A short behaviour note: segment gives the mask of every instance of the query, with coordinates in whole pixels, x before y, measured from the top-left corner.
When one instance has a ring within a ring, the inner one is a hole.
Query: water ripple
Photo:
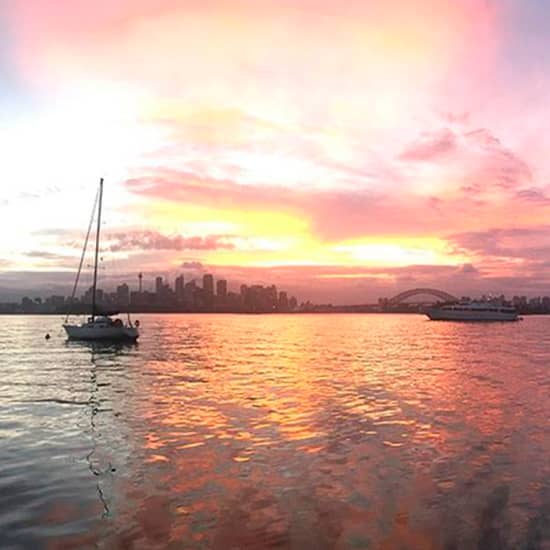
[[[522,324],[475,325],[427,322],[421,316],[331,315],[292,316],[179,315],[142,317],[143,337],[138,346],[100,346],[65,342],[57,317],[0,317],[0,361],[4,367],[0,393],[0,539],[5,547],[109,547],[264,548],[274,546],[298,548],[542,548],[550,546],[550,454],[549,351],[550,317],[527,318]],[[48,332],[53,336],[47,343],[35,335]]]

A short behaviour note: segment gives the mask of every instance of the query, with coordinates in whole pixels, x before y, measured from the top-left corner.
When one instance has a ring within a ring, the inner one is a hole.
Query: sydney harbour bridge
[[[405,304],[408,299],[418,296],[429,296],[443,302],[454,302],[458,301],[458,298],[444,291],[430,288],[417,288],[405,291],[398,294],[389,299],[384,301],[386,306],[390,307]]]
[[[330,311],[353,312],[357,313],[366,312],[389,312],[402,313],[423,312],[427,306],[439,302],[457,302],[460,300],[453,295],[445,291],[431,288],[422,287],[404,291],[390,298],[380,298],[377,303],[352,305],[334,306],[330,304],[326,306],[315,306],[314,311]],[[423,298],[421,299],[411,300],[414,298]]]
[[[310,304],[308,310],[306,305],[305,311],[330,312],[371,313],[381,312],[396,313],[420,313],[425,311],[426,307],[437,302],[441,303],[458,302],[459,298],[445,291],[431,288],[421,287],[401,292],[390,298],[380,298],[377,303],[367,303],[352,305],[335,305],[330,304],[322,305],[316,305]]]

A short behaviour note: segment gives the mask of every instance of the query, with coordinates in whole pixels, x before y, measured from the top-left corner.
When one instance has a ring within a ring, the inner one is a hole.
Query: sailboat
[[[101,313],[96,302],[97,275],[98,267],[103,189],[103,179],[101,177],[98,191],[86,237],[79,267],[76,278],[71,299],[71,303],[76,291],[94,215],[97,204],[97,222],[93,278],[92,293],[91,316],[83,323],[79,325],[68,323],[69,312],[63,325],[69,339],[92,341],[136,341],[139,336],[139,322],[132,323],[129,316],[126,323],[118,318],[114,318],[107,314]]]

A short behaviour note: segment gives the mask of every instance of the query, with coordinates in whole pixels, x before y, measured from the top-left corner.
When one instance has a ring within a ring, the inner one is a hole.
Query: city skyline
[[[455,289],[471,296],[491,293],[542,295],[550,290],[550,209],[549,110],[550,72],[548,18],[550,7],[535,0],[391,0],[387,2],[280,1],[140,1],[60,3],[46,0],[38,5],[8,1],[0,16],[3,85],[0,94],[0,131],[5,186],[0,202],[0,298],[18,297],[36,288],[48,292],[69,286],[80,253],[82,238],[99,177],[105,177],[104,253],[125,278],[136,272],[174,274],[186,263],[211,273],[223,272],[228,280],[270,281],[314,302],[348,303],[360,294],[368,301],[415,286]]]
[[[351,313],[423,313],[427,304],[476,300],[483,302],[513,305],[520,314],[550,314],[550,295],[538,296],[493,294],[472,297],[464,295],[458,297],[439,289],[421,288],[409,289],[394,296],[381,296],[374,302],[364,302],[358,297],[354,302],[339,304],[328,301],[316,303],[309,300],[299,301],[287,291],[278,289],[276,285],[244,284],[229,286],[227,279],[217,278],[206,272],[200,278],[192,277],[188,280],[182,272],[171,280],[160,275],[152,276],[149,284],[143,284],[144,276],[141,272],[137,274],[137,286],[123,282],[111,287],[97,287],[95,299],[101,312],[166,313],[319,313],[344,312]],[[55,294],[47,296],[31,293],[22,297],[20,301],[0,301],[0,314],[21,313],[88,313],[92,305],[93,286],[83,291],[76,288],[74,296]]]
[[[511,289],[506,290],[501,287],[489,288],[485,285],[464,290],[455,285],[444,287],[437,278],[425,278],[399,277],[397,282],[385,285],[370,285],[371,281],[359,278],[351,289],[346,289],[344,296],[330,290],[311,292],[311,288],[290,283],[286,288],[289,294],[299,295],[303,301],[319,304],[352,305],[367,303],[373,304],[382,298],[389,298],[402,292],[416,287],[435,288],[445,291],[454,289],[455,296],[499,296],[504,295],[510,300],[515,296],[524,296],[527,300],[550,295],[550,285],[540,285],[531,290],[515,286]],[[67,270],[62,272],[35,273],[30,279],[31,283],[24,286],[17,286],[17,273],[13,275],[16,285],[12,288],[0,287],[0,303],[11,303],[18,302],[25,297],[38,297],[44,300],[48,297],[61,295],[69,296],[74,282],[75,272]],[[159,276],[175,285],[180,274],[188,280],[201,281],[206,273],[205,266],[197,262],[186,262],[189,271],[172,271],[168,273],[141,272],[128,274],[124,272],[115,275],[105,276],[105,267],[100,267],[101,276],[98,281],[98,287],[113,290],[119,285],[126,283],[132,289],[138,290],[140,286],[139,275],[142,276],[142,291],[147,292],[155,292],[155,281]],[[233,288],[239,288],[242,284],[266,286],[280,286],[281,282],[277,275],[277,269],[257,269],[258,276],[250,280],[243,279],[244,271],[239,273],[242,277],[230,279],[218,271],[211,274],[216,280],[223,279]],[[90,268],[82,273],[80,289],[91,286],[92,273]],[[269,275],[274,274],[271,281]]]
[[[283,290],[277,289],[276,285],[242,284],[236,289],[230,288],[226,279],[214,279],[213,274],[205,273],[199,281],[194,277],[187,281],[182,273],[171,282],[158,274],[154,279],[153,290],[148,287],[143,288],[143,273],[137,275],[138,284],[135,288],[124,281],[112,289],[97,287],[95,294],[95,300],[100,311],[179,312],[232,312],[255,313],[292,312],[297,310],[298,304],[296,297]],[[0,301],[0,313],[86,313],[90,311],[93,303],[93,285],[84,290],[76,288],[74,295],[55,294],[45,297],[33,294],[21,297],[21,303]]]

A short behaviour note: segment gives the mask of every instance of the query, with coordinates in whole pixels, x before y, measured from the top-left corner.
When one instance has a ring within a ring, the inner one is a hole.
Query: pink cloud
[[[531,226],[527,227],[494,228],[486,230],[449,235],[448,240],[462,252],[473,253],[486,261],[492,258],[515,259],[525,260],[524,268],[532,262],[535,264],[550,256],[550,226]]]
[[[462,183],[461,187],[465,192],[472,191],[478,193],[486,188],[497,187],[503,189],[517,188],[530,183],[534,177],[528,163],[516,153],[503,145],[501,141],[491,132],[485,128],[457,132],[448,128],[444,128],[437,131],[424,133],[418,141],[410,145],[399,155],[399,159],[411,163],[418,163],[431,164],[441,168],[447,167],[463,173],[457,177]]]
[[[478,177],[481,179],[486,179],[495,183],[505,189],[519,186],[530,182],[533,177],[531,169],[525,161],[518,155],[508,148],[503,145],[500,140],[496,137],[487,129],[480,129],[468,132],[464,135],[468,143],[472,144],[477,147],[481,157],[478,169],[479,170]]]
[[[532,187],[520,190],[516,194],[517,199],[530,203],[541,204],[546,205],[550,204],[550,198],[548,195],[546,190],[536,187]]]
[[[500,165],[494,156],[485,171],[485,179],[477,180],[481,176],[477,168],[465,177],[465,182],[472,181],[469,185],[465,183],[450,195],[424,195],[416,193],[413,180],[400,189],[372,190],[364,186],[345,189],[319,189],[305,186],[292,187],[261,184],[251,185],[240,184],[230,179],[220,179],[190,172],[156,168],[145,175],[127,180],[125,184],[129,191],[144,198],[221,208],[287,212],[308,219],[315,235],[322,239],[337,240],[367,235],[440,234],[481,228],[504,216],[518,216],[516,194],[527,175],[518,159],[518,169],[509,167],[510,159],[507,155],[504,164]],[[493,187],[501,188],[503,173],[521,174],[517,181],[518,189],[502,196],[496,201],[483,195]],[[540,201],[526,219],[531,218],[536,208],[540,209],[540,218],[544,218],[546,205]]]
[[[228,240],[228,236],[218,235],[196,236],[185,237],[181,235],[164,235],[159,232],[150,230],[148,231],[134,231],[111,233],[106,238],[109,243],[108,247],[112,252],[120,251],[143,250],[171,250],[175,251],[196,250],[218,250],[222,249],[229,250],[235,248],[234,244]]]
[[[400,154],[399,158],[406,161],[429,161],[443,157],[447,154],[455,151],[457,145],[455,136],[453,132],[446,127],[434,135],[425,135],[416,143],[412,145]]]

